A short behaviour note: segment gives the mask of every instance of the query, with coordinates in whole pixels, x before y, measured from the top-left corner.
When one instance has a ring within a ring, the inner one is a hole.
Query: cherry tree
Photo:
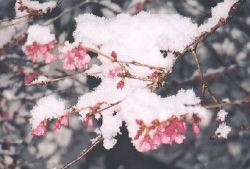
[[[96,3],[117,14],[109,18],[101,17],[88,13],[81,14],[75,18],[76,26],[72,34],[73,40],[69,41],[60,39],[56,34],[56,29],[52,30],[50,24],[76,7],[68,8],[60,14],[44,22],[28,24],[26,20],[31,20],[38,16],[53,12],[62,1],[50,1],[42,3],[28,0],[17,0],[15,4],[16,17],[12,20],[3,22],[1,34],[9,35],[0,40],[0,46],[4,48],[7,44],[22,41],[20,46],[30,64],[35,66],[41,64],[52,67],[57,64],[61,65],[59,70],[64,71],[77,72],[59,77],[50,78],[45,74],[32,72],[25,77],[24,83],[27,88],[47,85],[68,79],[77,80],[77,77],[93,77],[101,81],[98,86],[79,97],[77,102],[71,105],[61,98],[53,94],[47,95],[38,99],[30,111],[31,134],[35,137],[40,136],[46,137],[46,132],[58,130],[62,127],[67,127],[71,125],[69,121],[75,115],[87,128],[94,129],[96,136],[91,140],[92,144],[75,159],[68,163],[63,168],[67,168],[88,154],[97,144],[101,144],[108,150],[113,148],[117,142],[116,136],[122,135],[121,127],[125,125],[130,139],[137,152],[147,152],[161,148],[160,146],[166,144],[170,145],[181,144],[186,140],[186,133],[191,129],[195,137],[199,137],[202,130],[201,126],[210,120],[211,109],[218,108],[217,119],[218,125],[212,134],[214,138],[226,139],[232,130],[227,121],[228,112],[223,108],[228,105],[234,105],[249,104],[249,99],[245,98],[237,100],[219,99],[211,89],[206,79],[219,73],[223,73],[224,70],[214,71],[203,73],[197,48],[205,39],[227,23],[240,6],[241,2],[236,0],[224,0],[211,9],[211,15],[207,20],[200,24],[195,23],[192,19],[178,14],[154,14],[143,10],[145,3],[154,3],[154,1],[133,1],[125,12],[116,5],[108,2],[84,1],[76,6],[84,5],[90,3]],[[200,96],[191,88],[180,89],[174,94],[168,94],[164,98],[157,93],[167,85],[167,78],[175,72],[175,64],[188,53],[192,55],[197,70],[190,79],[200,79]],[[211,101],[206,101],[202,95],[207,94]],[[18,69],[21,75],[24,70]],[[96,125],[99,120],[100,125]]]

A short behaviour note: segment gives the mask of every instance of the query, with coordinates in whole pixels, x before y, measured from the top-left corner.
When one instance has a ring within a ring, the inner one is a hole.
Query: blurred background
[[[100,80],[94,78],[78,76],[72,79],[68,79],[46,85],[27,87],[25,83],[30,82],[39,75],[45,75],[50,78],[73,74],[77,72],[61,70],[61,64],[46,65],[41,62],[32,65],[31,59],[26,57],[22,51],[21,45],[25,40],[25,33],[28,24],[48,24],[61,42],[66,40],[73,41],[72,34],[75,28],[74,18],[80,14],[89,13],[110,18],[124,12],[134,15],[142,10],[154,13],[178,13],[184,16],[191,17],[194,22],[201,24],[210,16],[210,8],[217,4],[220,0],[149,0],[145,1],[139,0],[90,0],[86,3],[82,0],[62,0],[58,6],[50,13],[25,19],[23,29],[15,29],[15,37],[0,50],[0,169],[47,169],[58,168],[75,157],[90,144],[90,140],[96,134],[81,123],[77,117],[70,118],[70,127],[64,127],[58,131],[49,132],[43,137],[31,137],[31,127],[29,123],[30,111],[38,99],[44,96],[53,94],[66,100],[69,107],[75,104],[79,96],[91,90],[99,84]],[[70,168],[75,169],[205,169],[250,169],[250,133],[249,129],[250,119],[250,105],[226,106],[229,115],[226,121],[233,128],[227,140],[215,138],[214,133],[219,123],[215,120],[218,109],[210,112],[210,120],[202,128],[201,136],[196,137],[189,131],[185,142],[180,145],[165,145],[156,150],[146,153],[138,153],[130,142],[124,126],[122,130],[122,135],[118,136],[118,144],[111,150],[106,150],[100,145],[79,162]],[[198,46],[197,52],[200,58],[202,70],[211,89],[220,100],[227,99],[233,100],[250,98],[250,1],[245,1],[233,18],[228,21],[226,25],[214,33]],[[199,80],[194,75],[196,68],[195,63],[190,54],[186,54],[177,63],[172,74],[166,78],[166,85],[158,90],[158,94],[164,97],[175,93],[181,88],[193,88],[197,95],[201,96]],[[15,0],[0,0],[0,20],[12,19],[15,17]],[[11,30],[13,26],[3,27],[3,22],[0,22],[0,38],[6,38],[5,29]],[[207,94],[202,100],[207,103],[213,103]],[[59,18],[53,19],[62,13]]]

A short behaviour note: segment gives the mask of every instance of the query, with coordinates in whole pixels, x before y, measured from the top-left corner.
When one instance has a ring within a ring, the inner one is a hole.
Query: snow
[[[223,2],[219,3],[214,7],[211,10],[212,15],[211,18],[208,19],[206,23],[205,23],[199,27],[199,31],[202,32],[210,31],[211,28],[218,23],[221,18],[222,18],[226,19],[228,16],[230,10],[234,3],[235,4],[239,0],[224,0]]]
[[[114,109],[108,109],[102,112],[102,120],[103,122],[100,128],[101,133],[104,138],[104,147],[107,149],[109,149],[113,147],[116,143],[116,139],[113,138],[120,132],[120,128],[122,125],[122,120],[119,114],[113,115],[114,113]]]
[[[224,110],[220,110],[217,115],[217,120],[224,121],[225,121],[225,117],[226,118],[228,114],[229,113]]]
[[[8,29],[0,29],[0,38],[1,36],[0,44],[0,48],[3,48],[4,45],[11,41],[12,38],[16,31],[15,28],[12,28]],[[8,23],[10,23],[9,21]]]
[[[36,106],[35,105],[31,111],[32,120],[31,118],[31,120],[32,128],[35,129],[43,120],[48,119],[55,119],[60,117],[64,115],[65,109],[65,105],[63,101],[57,99],[55,96],[51,95],[52,96],[47,96],[42,98],[38,100]]]
[[[154,93],[152,93],[146,87],[145,89],[146,84],[142,83],[141,81],[129,79],[125,79],[125,86],[123,90],[117,90],[116,86],[118,79],[111,80],[107,78],[104,78],[102,83],[95,90],[80,97],[78,103],[76,107],[79,108],[92,106],[99,102],[105,101],[110,104],[115,103],[122,100],[121,103],[111,108],[106,110],[101,113],[102,117],[103,123],[100,129],[102,134],[106,141],[105,141],[109,146],[114,144],[108,144],[108,140],[114,142],[114,138],[120,130],[121,125],[123,120],[125,122],[129,132],[129,136],[133,138],[137,132],[138,126],[136,123],[136,119],[144,120],[145,124],[150,124],[153,120],[158,119],[162,121],[166,120],[174,115],[174,116],[179,117],[182,115],[189,115],[190,117],[194,114],[196,114],[200,117],[205,120],[207,116],[207,110],[200,106],[198,106],[200,99],[194,95],[196,94],[191,90],[181,90],[175,95],[164,98],[162,98]],[[89,110],[85,109],[80,112],[81,116],[85,117]],[[138,143],[134,141],[136,147]],[[118,114],[113,115],[114,111]]]
[[[76,18],[77,25],[74,36],[76,42],[80,42],[85,46],[94,48],[99,45],[101,45],[101,51],[110,55],[113,50],[118,54],[118,60],[127,62],[136,61],[154,66],[164,66],[167,68],[171,68],[173,63],[173,55],[169,54],[165,59],[159,50],[181,51],[199,34],[197,24],[192,23],[191,19],[176,14],[174,15],[159,14],[159,15],[142,12],[135,16],[131,16],[128,14],[119,14],[116,18],[108,19],[95,16],[91,14],[87,14],[81,15]],[[183,29],[183,27],[187,27],[190,29]],[[102,60],[103,63],[106,60]]]
[[[231,128],[232,127],[227,126],[225,122],[221,123],[215,132],[215,133],[220,139],[221,137],[227,139],[229,132],[230,134]]]
[[[30,83],[33,84],[41,83],[45,82],[49,80],[46,76],[40,75],[41,76],[37,76],[39,77],[35,80]]]
[[[108,150],[114,147],[114,146],[117,142],[117,140],[115,139],[104,139],[103,144],[104,148],[106,148]]]
[[[73,49],[78,46],[79,46],[79,44],[74,42],[75,43],[69,43],[69,41],[65,41],[63,46],[59,46],[59,48],[58,48],[61,53],[65,53]]]
[[[40,3],[39,1],[23,0],[18,0],[20,1],[16,0],[18,1],[15,3],[21,2],[23,6],[25,6],[29,8],[30,9],[32,9],[38,11],[42,11],[43,13],[47,13],[49,9],[51,9],[55,8],[57,3],[55,2],[57,1],[51,1]]]
[[[55,35],[50,33],[50,31],[49,27],[45,26],[35,25],[33,25],[29,27],[28,31],[28,35],[27,40],[25,44],[25,46],[30,45],[32,45],[33,42],[36,42],[42,45],[44,44],[48,44],[50,42],[55,40]]]

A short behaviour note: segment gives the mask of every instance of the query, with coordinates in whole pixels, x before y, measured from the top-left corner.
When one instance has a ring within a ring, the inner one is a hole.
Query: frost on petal
[[[231,128],[232,127],[227,126],[225,122],[221,123],[215,132],[215,133],[219,138],[222,137],[226,139],[227,139],[229,132],[230,134]]]
[[[64,115],[65,109],[65,105],[63,101],[57,99],[55,96],[51,95],[40,99],[38,100],[36,106],[35,105],[31,111],[31,115],[32,119],[31,120],[32,128],[35,129],[40,123],[46,119],[55,119],[59,118]]]
[[[229,113],[224,110],[220,110],[217,115],[217,120],[219,120],[223,122],[224,120],[225,122],[225,118],[226,118],[228,114]]]

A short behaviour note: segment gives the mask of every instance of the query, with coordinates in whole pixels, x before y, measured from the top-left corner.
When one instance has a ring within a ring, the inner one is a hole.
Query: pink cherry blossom
[[[40,56],[44,59],[47,64],[55,62],[57,59],[58,58],[54,55],[53,55],[52,51],[56,46],[56,42],[54,41],[52,41],[47,44],[40,44],[36,42],[34,42],[30,45],[25,46],[24,52],[27,56],[31,56],[32,58],[32,62],[35,63],[38,56]]]
[[[27,85],[31,83],[38,75],[38,73],[34,71],[34,72],[29,73],[26,77],[25,75],[24,81],[25,85]]]
[[[140,2],[135,5],[135,9],[136,13],[138,13],[142,11],[143,9],[143,7],[144,3],[142,2]]]
[[[60,129],[62,125],[67,126],[68,126],[68,115],[65,115],[63,116],[59,119],[57,120],[55,124],[54,124],[52,128],[53,130]]]
[[[113,79],[118,76],[122,73],[122,69],[120,67],[116,67],[113,69],[109,70],[108,74],[108,78],[109,77]]]
[[[153,142],[150,136],[149,135],[145,135],[143,139],[140,141],[139,146],[139,151],[144,152],[146,152],[152,149],[153,147]]]
[[[199,129],[198,125],[194,124],[192,126],[193,132],[197,135],[201,134],[200,133],[200,127]]]
[[[156,132],[153,137],[152,139],[153,141],[153,148],[156,149],[160,144],[161,146],[162,141],[162,137],[160,133],[158,132]]]
[[[162,143],[165,144],[172,144],[172,138],[169,136],[165,134],[163,134],[161,138]]]
[[[124,79],[122,79],[117,83],[117,87],[116,85],[117,89],[121,89],[121,91],[124,87],[125,86]]]
[[[111,57],[114,58],[112,59],[116,61],[117,59],[117,53],[114,51],[112,51],[111,53]]]
[[[176,117],[171,118],[171,119],[161,122],[158,120],[153,120],[149,126],[145,125],[145,123],[141,120],[136,119],[136,123],[139,127],[139,128],[136,135],[135,134],[134,140],[136,140],[140,139],[139,144],[139,151],[145,152],[151,150],[158,148],[161,144],[171,144],[175,143],[180,144],[184,141],[186,137],[182,134],[187,130],[185,122],[181,119]],[[150,135],[152,132],[152,137],[149,136],[149,134],[144,135],[144,137],[140,137],[142,136],[144,132],[146,133],[150,132]]]
[[[61,123],[62,125],[67,126],[69,125],[68,119],[68,115],[64,115],[61,119]]]
[[[35,136],[44,136],[45,135],[47,130],[46,127],[45,122],[44,121],[40,123],[36,129],[32,130],[32,133],[31,134]]]
[[[68,70],[83,69],[87,69],[88,67],[88,63],[89,63],[91,59],[87,52],[84,48],[80,47],[77,47],[67,52],[62,54],[61,57],[63,60],[63,65],[64,69]]]
[[[139,129],[141,130],[138,130],[136,136],[135,134],[134,140],[138,140],[141,135],[142,135],[143,131],[144,130]]]
[[[44,55],[45,63],[48,64],[55,62],[57,59],[57,57],[50,52],[47,51]]]
[[[93,128],[93,117],[89,116],[86,116],[83,120],[83,122],[85,122],[88,128]]]

